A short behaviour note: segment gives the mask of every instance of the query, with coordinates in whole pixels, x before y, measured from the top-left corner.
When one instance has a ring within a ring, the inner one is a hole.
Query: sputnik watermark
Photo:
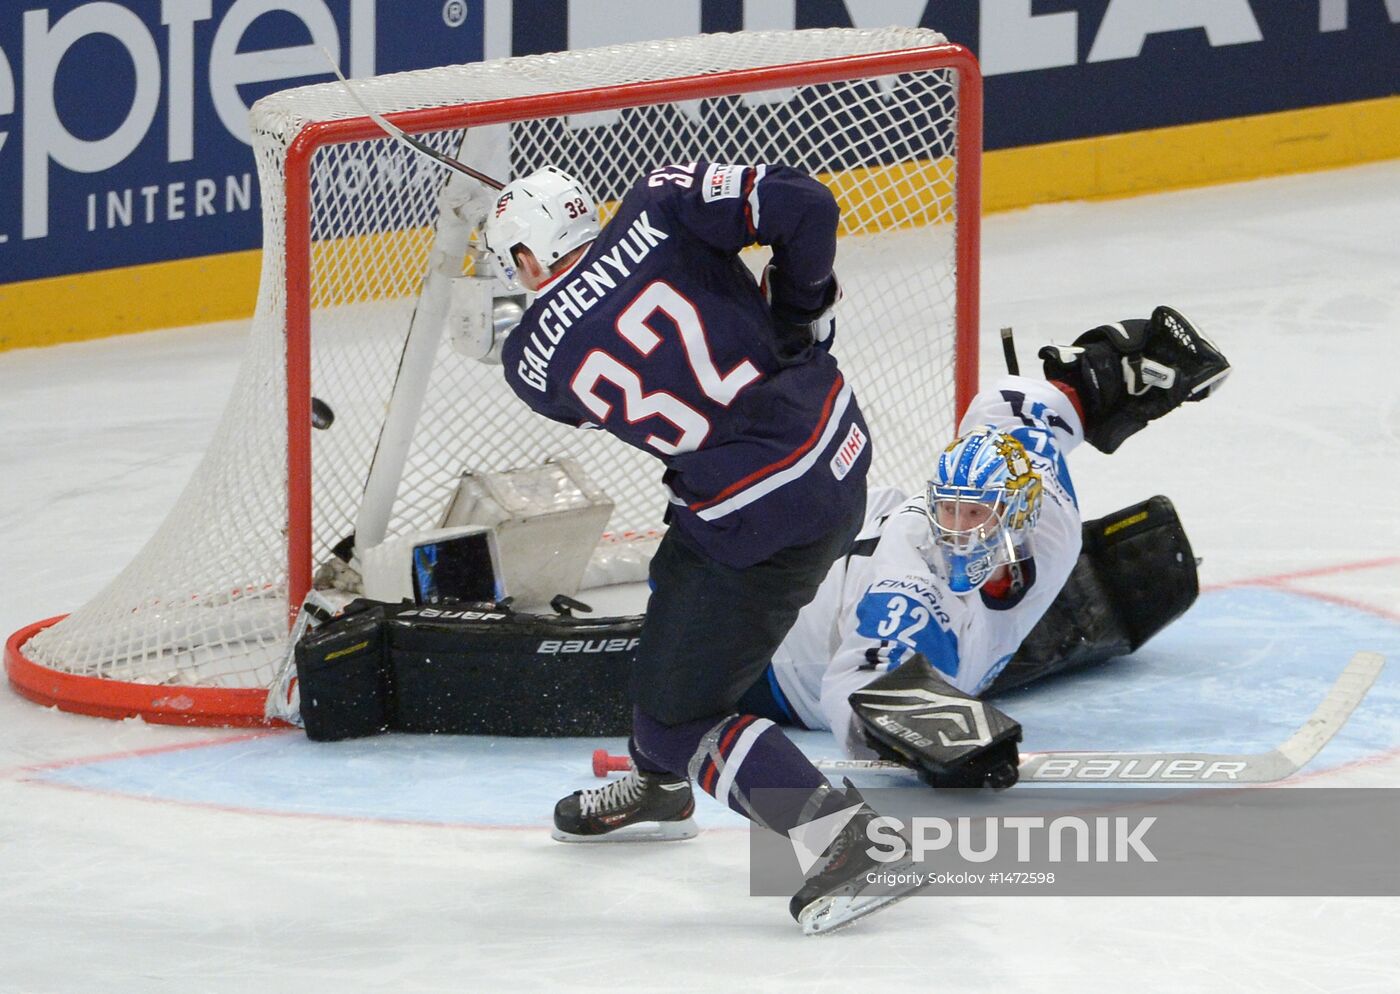
[[[920,889],[936,886],[985,886],[1054,884],[1055,878],[1052,872],[1020,872],[930,871],[908,870],[904,871],[872,871],[865,874],[864,881],[867,886],[902,890],[911,887]]]
[[[1011,815],[976,817],[913,816],[905,819],[889,816],[876,817],[866,824],[867,855],[877,863],[922,862],[938,852],[955,852],[964,862],[985,863],[1013,850],[1016,862],[1126,863],[1134,859],[1143,862],[1158,862],[1145,839],[1157,816],[1056,816]],[[858,804],[800,825],[789,831],[789,839],[801,870],[806,874],[859,810]]]
[[[1016,861],[1124,863],[1129,861],[1158,862],[1145,838],[1157,817],[1084,817],[1067,815],[1050,818],[1039,816],[958,817],[918,816],[905,820],[888,816],[869,821],[867,854],[878,863],[892,863],[910,859],[920,863],[935,853],[954,850],[961,859],[973,863],[988,862],[1014,850]]]
[[[1000,792],[871,788],[864,792],[865,812],[853,804],[779,836],[756,826],[751,835],[751,893],[790,896],[843,852],[860,853],[854,864],[840,858],[832,865],[858,867],[860,891],[958,895],[1018,893],[1068,895],[1400,896],[1400,863],[1395,860],[1395,826],[1400,823],[1400,789],[1317,788],[1306,791],[1263,788],[1223,791],[1206,787],[1038,787]],[[759,799],[767,803],[784,799],[788,811],[811,795],[796,791]]]

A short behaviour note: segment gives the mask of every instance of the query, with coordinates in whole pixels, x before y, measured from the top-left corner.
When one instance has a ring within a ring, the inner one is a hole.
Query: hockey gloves
[[[1186,318],[1170,307],[1158,306],[1148,320],[1134,319],[1097,327],[1079,336],[1071,347],[1048,345],[1039,350],[1046,378],[1074,389],[1083,405],[1086,441],[1105,453],[1113,453],[1125,439],[1187,401],[1199,401],[1212,393],[1231,371],[1225,356]]]
[[[787,284],[781,273],[770,263],[764,270],[760,287],[769,306],[778,334],[779,357],[784,361],[800,361],[812,346],[829,351],[834,337],[835,323],[834,307],[843,294],[834,274],[829,277],[816,308],[802,309],[790,303],[795,295],[787,289]]]
[[[921,779],[933,787],[1009,787],[1017,783],[1019,759],[1017,744],[1022,738],[1022,726],[990,703],[982,701],[953,687],[922,654],[917,653],[847,697],[859,731],[878,756],[918,769]]]

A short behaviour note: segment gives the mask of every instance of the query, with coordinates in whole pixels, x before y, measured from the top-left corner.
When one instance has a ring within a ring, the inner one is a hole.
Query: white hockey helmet
[[[525,245],[547,270],[574,249],[596,238],[600,230],[597,207],[593,198],[578,181],[552,166],[546,166],[530,174],[512,181],[503,188],[487,218],[483,231],[486,244],[497,260],[506,279],[515,283],[516,265],[512,252],[516,246]]]

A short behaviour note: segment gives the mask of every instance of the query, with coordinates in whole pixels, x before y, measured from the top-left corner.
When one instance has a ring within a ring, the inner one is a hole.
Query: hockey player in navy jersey
[[[760,676],[796,617],[863,524],[871,440],[854,395],[831,352],[838,286],[833,271],[839,210],[830,192],[813,178],[785,166],[698,163],[657,168],[630,188],[608,228],[600,230],[593,200],[573,178],[548,167],[507,185],[486,220],[484,238],[504,271],[537,296],[500,350],[507,383],[532,410],[573,427],[602,429],[659,458],[669,527],[649,567],[652,586],[633,679],[632,773],[601,788],[574,792],[555,807],[555,837],[567,841],[693,836],[691,782],[757,823],[784,835],[799,824],[861,803],[857,793],[834,790],[774,722],[738,711],[739,696]],[[834,843],[822,889],[793,902],[793,914],[807,925],[847,882]],[[772,257],[761,284],[738,257],[753,242],[772,247]],[[853,825],[875,817],[863,804]]]

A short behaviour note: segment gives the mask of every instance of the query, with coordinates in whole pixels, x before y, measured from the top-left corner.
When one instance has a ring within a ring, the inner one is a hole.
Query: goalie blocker
[[[1083,524],[1084,548],[1065,586],[988,691],[988,696],[1039,680],[1051,674],[1129,654],[1187,610],[1199,593],[1195,558],[1171,502],[1162,495]],[[913,767],[928,784],[938,787],[1007,787],[1017,782],[1021,726],[991,704],[953,688],[921,654],[899,666],[848,698],[867,743],[883,758]]]

